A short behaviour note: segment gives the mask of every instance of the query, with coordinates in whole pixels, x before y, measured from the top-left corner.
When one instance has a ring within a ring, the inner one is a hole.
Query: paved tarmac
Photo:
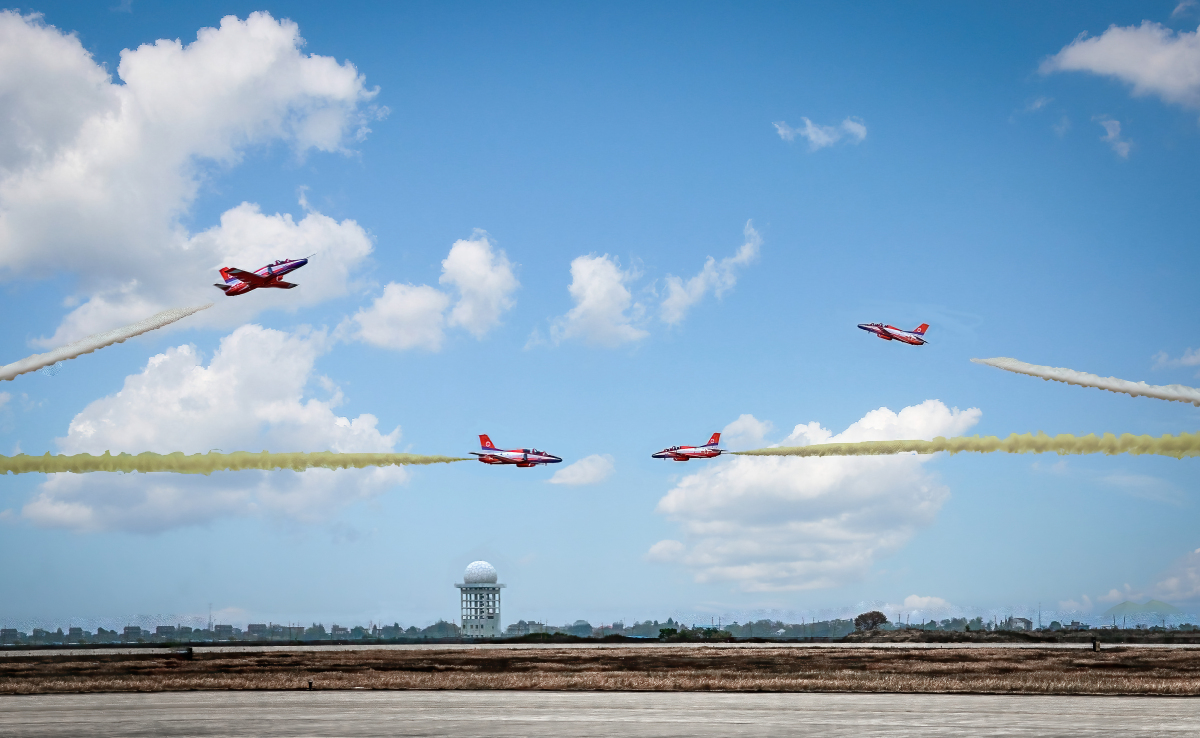
[[[1073,736],[1200,736],[1200,698],[854,694],[668,693],[450,691],[434,692],[305,691],[301,692],[214,692],[0,696],[0,735],[13,738],[61,736],[135,737],[146,736],[284,736],[300,738],[345,738],[375,736],[440,736],[504,738],[511,736],[633,736],[638,737],[729,736],[890,736]]]

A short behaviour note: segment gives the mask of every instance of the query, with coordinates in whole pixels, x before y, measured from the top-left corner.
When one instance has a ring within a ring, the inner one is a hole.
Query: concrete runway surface
[[[420,692],[306,691],[302,692],[213,692],[0,696],[0,734],[7,737],[46,736],[286,736],[290,737],[443,736],[502,738],[510,736],[826,736],[1113,736],[1200,736],[1200,698],[866,694],[664,693],[465,691]]]

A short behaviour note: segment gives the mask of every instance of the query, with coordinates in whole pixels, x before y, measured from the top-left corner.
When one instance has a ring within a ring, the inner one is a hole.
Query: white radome
[[[489,563],[485,561],[474,561],[467,566],[464,575],[464,583],[471,584],[495,584],[498,580],[497,570]]]

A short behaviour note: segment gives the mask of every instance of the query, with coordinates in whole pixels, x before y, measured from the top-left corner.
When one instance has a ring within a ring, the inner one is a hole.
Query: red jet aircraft
[[[278,260],[251,273],[234,267],[222,267],[219,271],[225,284],[218,283],[214,285],[224,291],[226,296],[236,296],[260,288],[273,288],[290,289],[299,286],[280,279],[288,273],[304,266],[308,263],[308,257],[297,260]]]
[[[668,459],[676,461],[687,461],[691,459],[704,459],[713,458],[727,451],[717,448],[721,433],[712,433],[708,443],[701,447],[683,446],[674,446],[653,454],[651,458]]]
[[[488,464],[504,464],[515,465],[519,467],[533,467],[539,464],[549,464],[562,462],[561,458],[536,449],[501,450],[496,448],[489,436],[480,434],[479,438],[483,452],[469,452],[479,457],[480,462]]]
[[[880,323],[858,324],[859,329],[871,332],[881,339],[886,340],[894,340],[913,345],[923,345],[927,343],[924,335],[930,325],[922,324],[912,331],[905,331],[890,325],[884,325]]]

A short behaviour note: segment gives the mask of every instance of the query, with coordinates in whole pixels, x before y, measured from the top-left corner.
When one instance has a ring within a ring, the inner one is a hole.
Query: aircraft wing
[[[261,287],[265,286],[268,280],[252,272],[248,272],[240,269],[231,267],[225,270],[229,275],[238,279],[241,281],[256,287]]]

